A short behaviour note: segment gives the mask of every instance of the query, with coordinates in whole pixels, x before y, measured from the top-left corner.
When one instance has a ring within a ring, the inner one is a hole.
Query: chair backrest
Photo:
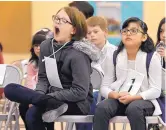
[[[5,76],[4,79],[2,87],[3,86],[4,87],[9,84],[11,83],[15,83],[20,84],[21,83],[22,75],[19,69],[19,68],[16,67],[12,65],[7,65],[6,68]]]
[[[94,89],[95,89],[99,90],[101,86],[103,77],[102,73],[97,69],[93,67],[92,68],[93,70],[91,76],[91,81],[93,88]]]
[[[14,65],[20,69],[22,73],[23,77],[23,79],[25,79],[27,75],[27,69],[28,61],[29,60],[23,59],[15,61],[11,64]]]

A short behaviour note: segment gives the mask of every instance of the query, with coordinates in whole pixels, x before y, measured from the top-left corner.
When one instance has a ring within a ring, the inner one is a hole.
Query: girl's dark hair
[[[31,50],[30,48],[31,56],[29,60],[29,62],[35,62],[36,67],[38,67],[38,65],[39,57],[35,54],[34,50],[34,46],[36,45],[40,45],[42,42],[48,38],[48,36],[47,36],[51,30],[47,28],[42,28],[42,29],[36,32],[32,39]]]
[[[166,18],[164,17],[160,22],[158,27],[157,34],[157,40],[156,45],[160,42],[161,38],[160,40],[160,33],[161,27],[165,22],[166,24]]]
[[[1,43],[0,44],[0,52],[2,52],[3,51],[3,47]]]
[[[138,18],[136,17],[133,17],[129,18],[123,23],[122,28],[123,29],[127,27],[128,27],[129,23],[134,22],[139,24],[143,31],[143,33],[147,35],[147,40],[141,44],[140,48],[143,52],[147,52],[147,53],[151,52],[155,50],[154,43],[153,41],[147,33],[148,29],[148,28],[145,22],[144,22]],[[117,53],[118,52],[119,53],[122,49],[123,51],[124,46],[123,42],[121,41],[118,47]]]

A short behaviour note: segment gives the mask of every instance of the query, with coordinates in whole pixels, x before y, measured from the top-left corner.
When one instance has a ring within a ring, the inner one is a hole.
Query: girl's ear
[[[145,42],[147,40],[148,36],[149,35],[145,34],[144,33],[142,41]]]
[[[76,28],[73,28],[72,33],[71,31],[71,35],[74,35],[76,32]]]

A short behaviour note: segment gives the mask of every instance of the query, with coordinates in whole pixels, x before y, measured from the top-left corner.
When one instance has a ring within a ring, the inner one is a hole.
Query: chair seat
[[[129,123],[129,121],[127,117],[125,116],[117,116],[113,118],[109,121],[112,123]],[[146,122],[149,124],[150,123],[154,124],[155,123],[159,123],[159,121],[158,116],[147,116],[146,118]]]
[[[86,123],[91,122],[93,121],[93,115],[80,116],[79,114],[79,116],[75,115],[63,115],[65,116],[61,116],[54,121],[59,122],[81,122],[83,123],[88,122]]]
[[[63,116],[62,116],[56,119],[56,122],[80,122],[84,123],[93,122],[93,115],[81,116],[65,115]],[[129,123],[129,121],[126,116],[117,116],[113,118],[110,120],[110,123]],[[159,120],[157,116],[147,116],[146,119],[147,123],[153,123],[151,124],[155,123],[159,123]]]

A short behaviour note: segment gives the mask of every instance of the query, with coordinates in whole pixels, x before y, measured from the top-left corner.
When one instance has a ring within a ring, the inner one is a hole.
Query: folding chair
[[[25,80],[27,76],[27,70],[28,60],[26,59],[19,59],[21,60],[17,60],[11,63],[13,65],[19,68],[21,72],[22,75],[21,84],[22,85],[24,86],[25,84]],[[18,105],[20,104],[16,103],[12,103],[13,106],[11,107],[15,108],[16,111],[18,111],[17,113],[19,113],[19,112]]]
[[[147,130],[148,130],[148,124],[162,124],[162,126],[160,130],[166,130],[166,125],[162,120],[160,116],[147,116],[146,119],[147,126],[146,124],[147,128]],[[125,123],[123,126],[123,130],[127,129],[126,128],[126,123],[129,123],[129,121],[127,117],[125,116],[117,116],[115,117],[110,120],[110,123]],[[116,130],[115,125],[113,125],[113,130]]]
[[[0,114],[0,121],[6,121],[5,128],[4,130],[7,130],[9,125],[12,122],[10,121],[15,121],[15,130],[18,130],[19,128],[19,114],[17,110],[16,109],[16,103],[14,102],[10,102],[10,101],[6,99],[4,108],[6,113],[7,109],[7,105],[10,105],[9,112],[8,114],[4,113],[6,114]],[[19,84],[21,83],[22,75],[20,71],[17,67],[10,65],[8,65],[0,64],[0,66],[6,66],[6,72],[5,70],[4,80],[2,86],[3,87],[4,87],[9,84],[11,83],[15,83]],[[2,126],[2,122],[1,125],[0,130]]]
[[[22,81],[24,81],[27,76],[27,70],[28,60],[26,59],[23,59],[15,61],[11,64],[16,66],[21,70],[23,77]]]
[[[84,116],[73,115],[69,116],[71,115],[63,115],[65,116],[61,116],[54,121],[59,122],[67,122],[66,126],[66,130],[70,130],[74,129],[73,127],[75,122],[81,122],[83,123],[88,122],[92,122],[93,120],[93,116],[91,115],[84,115],[86,116],[82,115]],[[93,89],[99,90],[101,86],[103,77],[102,73],[98,70],[96,68],[92,67],[93,71],[91,75],[91,82],[93,86]],[[101,97],[100,93],[99,93],[97,101],[97,103],[100,101]]]

